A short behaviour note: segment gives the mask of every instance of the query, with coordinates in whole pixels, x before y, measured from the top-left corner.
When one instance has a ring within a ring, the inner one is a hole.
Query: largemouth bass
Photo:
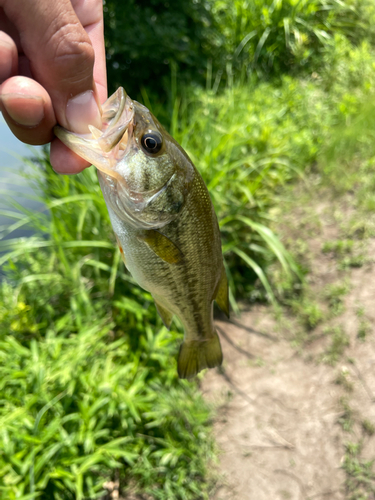
[[[158,311],[166,327],[170,328],[173,316],[178,315],[184,327],[185,335],[179,352],[178,371],[180,378],[191,378],[203,369],[222,365],[222,355],[220,342],[213,323],[213,300],[229,317],[228,286],[223,261],[218,223],[208,191],[201,176],[183,149],[166,131],[146,107],[130,99],[121,87],[103,105],[102,130],[89,126],[90,134],[76,134],[56,126],[55,135],[74,152],[97,167],[100,184],[107,206],[113,228],[125,265],[139,285],[152,294]]]

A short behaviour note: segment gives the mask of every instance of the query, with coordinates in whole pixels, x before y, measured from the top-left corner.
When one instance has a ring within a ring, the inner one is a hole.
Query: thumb
[[[47,91],[51,99],[57,121],[64,127],[79,133],[88,132],[87,124],[92,124],[101,129],[101,118],[98,104],[99,100],[96,91],[93,76],[95,54],[89,38],[77,17],[70,1],[66,0],[53,1],[49,0],[6,0],[3,5],[5,13],[16,27],[20,36],[20,43],[23,51],[29,62],[33,78],[41,84]],[[83,0],[76,0],[75,3],[83,3]],[[96,6],[102,7],[100,3],[96,1]],[[92,12],[93,20],[96,13]]]

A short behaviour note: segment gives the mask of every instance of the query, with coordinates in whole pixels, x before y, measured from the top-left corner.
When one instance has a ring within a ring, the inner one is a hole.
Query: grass
[[[357,310],[357,315],[359,322],[359,327],[358,329],[357,338],[361,340],[361,341],[365,341],[372,329],[372,327],[370,321],[366,318],[364,308],[360,306]]]
[[[341,426],[344,431],[347,432],[351,432],[353,428],[355,421],[354,419],[355,415],[353,410],[350,405],[349,401],[347,397],[342,397],[339,402],[341,410],[341,414],[338,420],[338,422]]]
[[[140,289],[124,271],[111,229],[104,201],[92,168],[75,177],[61,177],[52,172],[46,154],[33,161],[37,170],[30,180],[36,183],[46,207],[46,211],[19,213],[20,205],[6,212],[14,221],[2,234],[0,261],[6,279],[0,285],[0,355],[4,361],[0,412],[2,444],[0,455],[0,492],[10,498],[35,498],[44,493],[58,499],[103,497],[105,483],[119,476],[121,492],[134,487],[158,499],[206,499],[210,488],[208,465],[214,454],[210,431],[210,412],[197,391],[197,385],[177,380],[175,361],[179,333],[167,333],[158,317],[150,295]],[[236,299],[264,289],[269,299],[275,300],[267,275],[267,262],[278,261],[285,274],[298,275],[298,267],[268,225],[267,209],[271,205],[267,191],[292,179],[296,168],[285,168],[285,163],[270,143],[271,133],[260,139],[264,144],[262,153],[254,152],[237,121],[228,132],[211,124],[212,141],[196,143],[196,137],[212,122],[197,112],[195,123],[181,123],[191,129],[188,134],[179,129],[182,145],[189,139],[189,152],[206,178],[218,211],[231,286],[231,303],[236,309]],[[213,113],[219,111],[226,98],[209,96],[208,104]],[[28,227],[35,229],[34,237],[12,238],[13,231]],[[227,118],[234,116],[232,100],[225,109]],[[243,99],[243,118],[249,110]]]
[[[169,336],[165,331],[153,336],[150,330],[140,341],[141,347],[132,353],[127,336],[109,340],[114,335],[113,324],[95,322],[95,326],[81,328],[77,334],[66,338],[51,330],[43,341],[31,341],[26,347],[10,336],[0,342],[2,407],[0,414],[1,429],[0,490],[4,498],[39,497],[42,493],[52,498],[100,498],[103,494],[103,483],[112,477],[117,469],[123,486],[134,480],[146,492],[153,492],[155,498],[204,498],[205,487],[201,484],[207,461],[212,455],[212,444],[207,426],[208,411],[193,385],[178,383],[167,368],[170,363],[171,349],[164,348]],[[158,378],[152,373],[156,368],[162,375]]]
[[[362,267],[365,262],[365,254],[362,247],[361,242],[358,242],[352,239],[346,239],[342,240],[329,241],[325,242],[322,249],[323,253],[330,254],[339,260],[340,267],[343,269],[353,267],[351,268]]]
[[[350,344],[349,338],[343,327],[338,325],[333,327],[327,327],[323,330],[325,335],[330,338],[330,346],[326,350],[322,357],[322,361],[331,365],[335,365],[338,361],[343,355],[346,349]]]
[[[371,339],[370,304],[366,300],[366,309],[359,301],[363,298],[354,296],[353,287],[358,287],[358,277],[365,283],[367,269],[371,269],[373,262],[369,249],[374,234],[373,189],[375,149],[373,139],[374,115],[370,118],[366,111],[363,119],[363,108],[360,104],[358,117],[348,116],[346,129],[339,127],[341,138],[333,135],[331,145],[322,149],[317,165],[312,168],[306,177],[312,185],[299,189],[305,193],[305,197],[299,199],[297,190],[293,187],[286,191],[296,197],[290,202],[296,217],[287,219],[288,223],[295,222],[297,227],[288,232],[302,239],[306,238],[306,244],[300,252],[301,244],[297,238],[290,238],[286,248],[294,255],[298,252],[303,256],[306,273],[304,282],[298,293],[295,289],[289,289],[286,298],[284,311],[288,314],[290,323],[297,326],[294,340],[305,356],[309,343],[313,344],[313,354],[307,357],[310,361],[326,363],[339,369],[333,381],[340,386],[339,391],[344,394],[339,403],[341,413],[338,422],[342,428],[345,447],[341,466],[345,474],[345,499],[350,500],[369,500],[374,497],[375,487],[374,462],[371,449],[375,426],[369,416],[370,399],[364,402],[361,392],[363,379],[360,348],[360,342],[367,342]],[[323,222],[312,227],[309,204],[316,211]],[[359,370],[344,367],[343,362],[349,366],[353,362]],[[368,104],[371,108],[373,97],[369,97]],[[370,391],[366,388],[367,396],[372,400]],[[349,95],[343,99],[349,104]],[[349,355],[358,358],[349,360]],[[355,142],[354,135],[361,140]],[[298,206],[303,202],[303,209]]]
[[[322,52],[329,50],[334,36],[338,34],[358,43],[361,39],[373,36],[374,7],[370,0],[364,0],[360,2],[331,0],[304,0],[297,2],[290,0],[279,1],[269,0],[235,0],[229,3],[221,0],[213,0],[213,13],[218,17],[223,38],[221,45],[227,55],[225,67],[228,80],[233,72],[241,74],[242,78],[255,72],[261,75],[272,73],[278,75],[282,72],[299,72],[310,69],[310,73],[320,65]]]
[[[346,367],[343,367],[340,371],[335,380],[336,385],[341,385],[345,390],[345,391],[349,393],[353,392],[354,388],[353,384],[351,380],[350,373]]]
[[[22,220],[15,214],[13,229],[32,224],[36,231],[34,237],[3,240],[1,258],[7,279],[2,281],[0,291],[0,496],[7,498],[37,498],[44,494],[57,499],[102,498],[105,492],[102,485],[118,476],[122,492],[131,487],[147,492],[157,499],[206,499],[209,486],[207,467],[214,455],[210,426],[210,411],[198,392],[197,384],[178,381],[174,360],[180,336],[176,331],[168,332],[162,325],[149,294],[143,292],[123,270],[113,238],[105,206],[93,170],[69,178],[53,174],[46,156],[36,159],[38,172],[34,179],[42,191],[48,211],[25,215]]]
[[[346,451],[342,468],[343,468],[347,476],[345,484],[346,493],[346,497],[349,500],[370,500],[373,496],[375,492],[375,475],[373,467],[373,460],[363,460],[361,457],[361,453],[363,444],[361,442],[357,443],[349,442],[346,445]]]
[[[46,153],[31,161],[37,169],[30,181],[37,184],[47,210],[30,213],[15,204],[1,212],[13,220],[10,226],[1,228],[0,261],[4,278],[0,285],[0,496],[11,499],[32,499],[44,496],[60,500],[104,498],[106,482],[119,479],[121,492],[140,491],[156,499],[196,500],[208,498],[211,484],[210,465],[216,453],[211,434],[212,413],[199,393],[199,384],[177,380],[175,359],[182,331],[167,332],[158,316],[150,295],[140,289],[124,270],[114,240],[104,202],[93,169],[73,177],[57,176],[51,169]],[[323,297],[314,298],[307,284],[308,266],[297,264],[272,227],[284,216],[284,207],[278,204],[278,193],[298,178],[312,193],[320,184],[332,184],[337,194],[359,185],[358,207],[366,213],[375,205],[372,193],[374,160],[370,115],[361,120],[361,102],[369,97],[375,79],[371,47],[363,43],[355,47],[341,37],[333,37],[321,73],[301,80],[285,77],[273,82],[231,85],[220,95],[215,88],[193,89],[184,99],[176,101],[171,119],[171,131],[193,159],[208,185],[218,215],[230,287],[231,306],[236,313],[239,301],[287,301],[299,318],[304,331],[321,327],[326,319],[341,314],[348,287],[343,280],[326,288]],[[353,258],[355,234],[375,234],[368,217],[366,224],[354,221],[346,234],[331,242],[326,249],[339,266],[342,259]],[[339,325],[324,330],[329,346],[322,358],[333,365],[345,354],[349,338]],[[344,125],[347,151],[332,131]],[[13,238],[15,230],[33,228],[33,237]],[[309,249],[297,238],[299,262]],[[360,146],[350,141],[358,130],[365,130]],[[351,415],[348,402],[343,419],[349,431]],[[351,454],[347,469],[348,477],[354,477],[349,466],[359,457]],[[353,267],[351,260],[342,271]]]
[[[340,281],[327,286],[324,291],[324,297],[329,309],[331,316],[337,316],[341,314],[344,310],[344,296],[348,293],[350,289],[350,285],[347,280],[342,282]]]
[[[288,220],[288,224],[296,224],[299,230],[291,231],[287,229],[283,232],[294,235],[284,240],[289,251],[297,258],[305,277],[301,285],[292,284],[270,267],[269,279],[282,302],[297,321],[295,340],[299,345],[320,338],[324,325],[327,327],[324,334],[329,340],[328,350],[321,357],[330,363],[335,364],[343,354],[348,343],[348,337],[333,320],[345,311],[345,297],[350,291],[350,270],[368,265],[367,248],[368,239],[375,234],[371,201],[374,186],[373,181],[375,151],[374,144],[375,115],[365,108],[373,109],[374,97],[369,90],[374,80],[374,66],[367,58],[369,47],[365,42],[355,49],[339,36],[335,40],[335,47],[329,56],[332,66],[327,65],[319,75],[317,88],[321,90],[325,88],[330,92],[328,100],[320,100],[315,105],[326,111],[314,133],[322,138],[322,146],[302,178],[304,197],[295,199],[296,194],[293,186],[284,190],[283,196],[292,196],[290,203],[297,215],[295,220]],[[314,281],[324,279],[323,275],[316,277],[311,265],[318,266],[316,251],[309,248],[309,243],[316,235],[321,242],[321,253],[332,260],[332,269],[336,269],[337,279],[321,288]],[[331,222],[338,234],[328,239],[323,233],[319,219],[315,219],[308,206],[319,192],[323,203],[328,202],[330,212],[323,216],[332,218]],[[367,318],[359,318],[358,338],[365,339],[370,330]],[[278,227],[283,211],[280,207],[284,201],[281,195],[278,207],[271,212],[277,217],[272,227]],[[363,74],[362,84],[356,79],[354,68]]]
[[[316,302],[307,298],[308,297],[304,297],[300,300],[294,300],[290,302],[292,313],[298,317],[302,326],[309,331],[313,329],[324,320],[324,314],[322,310],[320,305]]]

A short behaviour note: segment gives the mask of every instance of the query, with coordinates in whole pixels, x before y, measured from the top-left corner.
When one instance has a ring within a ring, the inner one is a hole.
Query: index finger
[[[106,67],[104,36],[104,28],[102,0],[72,0],[72,5],[79,20],[90,38],[95,54],[95,59],[93,72],[95,85],[101,104],[107,99],[107,90]],[[51,162],[58,173],[72,174],[77,173],[89,165],[86,161],[76,155],[63,144],[59,139],[55,138],[52,142],[51,147]]]
[[[102,0],[72,0],[72,6],[79,20],[90,38],[95,54],[94,71],[94,79],[100,100],[102,104],[107,98],[106,60],[105,55],[104,32],[103,9],[103,5]]]

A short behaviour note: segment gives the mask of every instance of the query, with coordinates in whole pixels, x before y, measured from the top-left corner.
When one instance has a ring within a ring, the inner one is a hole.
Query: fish
[[[208,190],[200,174],[185,151],[171,136],[145,106],[130,98],[121,86],[102,106],[102,130],[89,125],[90,134],[76,134],[57,125],[54,129],[55,135],[70,149],[96,167],[101,188],[107,207],[114,233],[125,265],[137,283],[152,295],[158,312],[165,326],[169,329],[175,314],[184,326],[184,338],[179,350],[177,368],[179,377],[189,379],[204,369],[220,366],[223,360],[221,345],[214,325],[213,312],[213,301],[229,318],[228,283],[223,260],[219,225]]]

